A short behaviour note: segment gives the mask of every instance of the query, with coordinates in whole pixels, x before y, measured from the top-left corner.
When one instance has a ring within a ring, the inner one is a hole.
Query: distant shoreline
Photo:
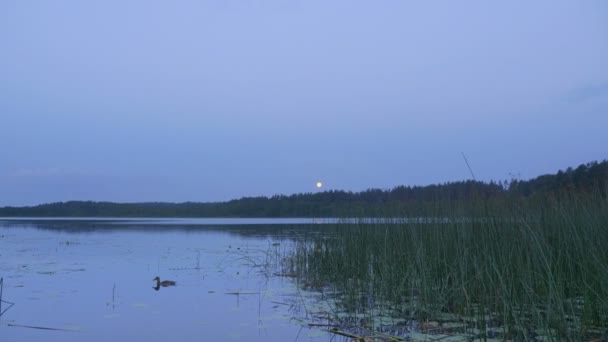
[[[223,202],[187,202],[179,203],[159,202],[125,203],[82,201],[57,202],[32,206],[14,207],[10,206],[0,207],[0,217],[129,218],[229,218],[233,219],[246,218],[303,218],[310,219],[326,217],[336,218],[384,217],[388,218],[411,217],[441,217],[443,213],[452,213],[455,205],[466,212],[482,210],[484,206],[519,201],[544,201],[548,199],[580,195],[608,196],[608,161],[599,162],[596,161],[559,171],[554,174],[542,175],[530,180],[513,179],[509,182],[486,182],[470,180],[423,186],[399,186],[389,190],[371,189],[360,192],[353,192],[332,190],[323,192],[286,195],[277,195],[270,197],[249,197]]]

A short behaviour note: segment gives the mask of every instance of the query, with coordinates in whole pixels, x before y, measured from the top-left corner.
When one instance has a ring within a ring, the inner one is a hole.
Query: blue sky
[[[478,180],[505,180],[513,174],[525,179],[583,163],[608,158],[608,3],[604,1],[389,1],[327,0],[289,1],[114,1],[5,1],[0,2],[0,205],[26,205],[65,200],[152,201],[216,201],[242,197],[315,191],[314,184],[320,179],[327,189],[360,190],[461,180],[471,177],[460,153],[465,152]]]

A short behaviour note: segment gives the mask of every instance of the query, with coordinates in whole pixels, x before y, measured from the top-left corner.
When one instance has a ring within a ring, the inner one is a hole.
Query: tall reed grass
[[[545,199],[525,200],[507,199],[469,202],[464,204],[444,202],[416,216],[435,217],[443,220],[413,220],[398,224],[347,224],[332,226],[324,235],[299,241],[288,263],[289,270],[310,284],[330,284],[338,290],[344,310],[361,311],[384,308],[405,318],[422,322],[449,315],[469,327],[477,327],[485,337],[489,327],[501,327],[504,338],[527,340],[541,335],[552,340],[584,340],[590,338],[608,338],[608,201],[599,194]]]

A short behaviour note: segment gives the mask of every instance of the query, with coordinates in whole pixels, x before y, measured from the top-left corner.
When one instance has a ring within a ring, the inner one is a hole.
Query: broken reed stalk
[[[5,302],[2,298],[3,290],[3,278],[0,278],[0,317],[9,309],[14,305],[14,303],[6,301]],[[4,311],[2,311],[2,303],[5,303],[9,305],[9,306],[4,309]]]
[[[6,325],[12,327],[18,327],[34,329],[45,330],[60,331],[64,331],[77,332],[77,330],[67,329],[57,328],[47,327],[37,326],[23,325],[10,323]]]
[[[356,335],[346,332],[335,329],[336,330],[332,329],[326,331],[329,332],[333,334],[344,336],[350,338],[354,341],[361,342],[366,342],[365,337],[360,336]]]
[[[14,305],[14,303],[2,300],[3,288],[3,278],[0,278],[0,317],[9,309]],[[75,331],[75,330],[56,328],[38,326],[22,325],[9,323],[7,326],[16,327],[20,327],[34,329],[46,330],[65,331]],[[9,306],[4,309],[4,311],[2,311],[2,303],[5,303],[9,305]]]

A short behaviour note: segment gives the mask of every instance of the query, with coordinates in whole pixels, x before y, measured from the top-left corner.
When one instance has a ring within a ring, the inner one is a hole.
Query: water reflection
[[[59,232],[80,233],[114,233],[118,231],[144,232],[151,233],[168,233],[183,232],[187,233],[222,232],[247,237],[261,237],[285,239],[292,238],[297,238],[305,234],[318,234],[320,229],[326,232],[331,231],[336,224],[328,224],[321,226],[314,224],[308,224],[293,220],[279,219],[274,223],[266,225],[256,223],[250,225],[246,219],[239,219],[240,224],[228,224],[221,221],[234,222],[235,219],[213,219],[214,224],[202,223],[197,220],[191,220],[184,223],[180,220],[173,224],[169,224],[163,219],[149,219],[146,223],[130,220],[108,220],[94,219],[90,220],[82,219],[75,219],[69,220],[62,218],[60,219],[42,219],[32,220],[24,219],[14,220],[0,219],[0,228],[7,227],[18,227]],[[292,221],[294,223],[282,223]]]
[[[292,319],[294,314],[288,305],[278,304],[305,300],[292,279],[273,276],[282,256],[291,248],[291,241],[298,236],[315,233],[313,227],[300,225],[246,226],[149,225],[128,223],[119,225],[96,221],[8,222],[0,223],[0,276],[4,278],[4,299],[16,304],[0,318],[0,341],[79,341],[134,340],[161,341],[169,339],[183,341],[203,340],[214,341],[238,340],[257,341],[328,341],[331,334],[307,327],[306,323]],[[176,288],[160,291],[164,279],[170,279],[178,284]],[[158,291],[149,292],[150,280],[158,276],[155,287]],[[26,327],[44,327],[56,330],[40,330]]]

